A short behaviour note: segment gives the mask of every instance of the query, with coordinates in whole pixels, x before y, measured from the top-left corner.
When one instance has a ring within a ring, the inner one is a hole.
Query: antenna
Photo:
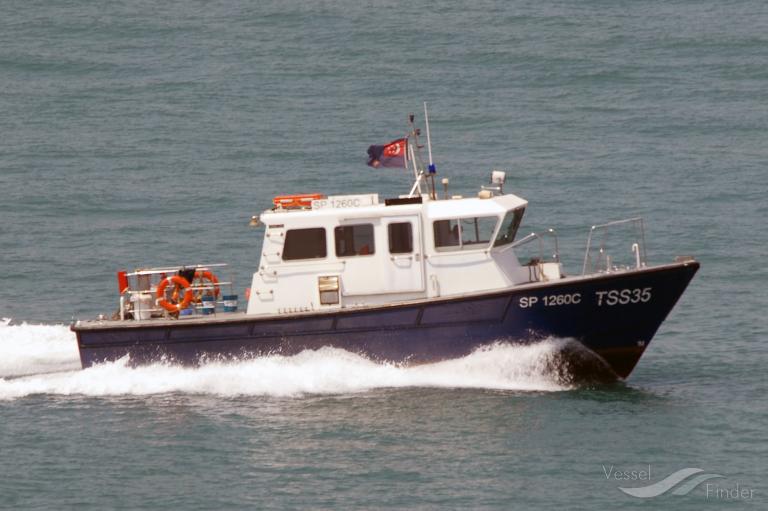
[[[430,177],[431,187],[431,198],[436,199],[435,185],[435,181],[436,167],[433,161],[430,131],[428,114],[427,105],[426,101],[423,103],[424,107],[425,121],[427,136],[427,142],[429,162],[428,168],[428,172]]]
[[[430,131],[428,113],[427,108],[427,104],[425,101],[423,104],[424,106],[425,120],[427,136],[427,145],[428,149],[429,165],[428,169],[430,174],[436,174],[436,168],[433,162]]]

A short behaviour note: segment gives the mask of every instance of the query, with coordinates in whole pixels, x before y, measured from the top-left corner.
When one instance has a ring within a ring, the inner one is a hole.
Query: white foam
[[[170,393],[205,394],[223,396],[300,396],[310,394],[340,394],[360,392],[378,388],[431,387],[456,388],[480,388],[531,391],[557,391],[569,388],[551,368],[562,346],[562,341],[546,341],[532,346],[518,346],[499,344],[477,351],[463,358],[431,364],[409,367],[377,363],[343,350],[331,348],[306,351],[291,357],[276,355],[235,362],[214,362],[191,368],[159,364],[132,368],[127,365],[128,359],[80,370],[74,335],[64,326],[27,325],[11,326],[0,326],[0,353],[4,357],[17,357],[3,363],[0,376],[33,371],[43,373],[14,378],[0,378],[0,399],[15,399],[35,394],[100,396],[143,395]]]
[[[80,367],[79,357],[75,334],[65,325],[39,325],[23,323],[19,325],[11,325],[11,319],[3,317],[0,321],[0,377],[14,376],[47,372],[71,370]]]

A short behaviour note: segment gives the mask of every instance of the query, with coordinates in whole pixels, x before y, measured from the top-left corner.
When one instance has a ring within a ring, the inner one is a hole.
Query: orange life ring
[[[325,195],[318,193],[312,194],[304,194],[284,195],[273,197],[273,206],[280,208],[307,208],[311,207],[312,200],[324,199]]]
[[[158,284],[156,294],[158,299],[157,304],[166,310],[173,313],[179,312],[181,310],[187,308],[194,296],[189,283],[186,279],[177,275],[167,277]],[[178,289],[185,289],[183,299],[177,303],[166,300],[165,295],[165,290],[170,283],[174,283]]]
[[[220,295],[219,280],[212,272],[207,270],[201,271],[202,270],[197,270],[194,275],[195,280],[207,281],[213,284],[214,293],[217,298]],[[202,298],[203,291],[199,292],[199,297],[195,297],[198,299]]]

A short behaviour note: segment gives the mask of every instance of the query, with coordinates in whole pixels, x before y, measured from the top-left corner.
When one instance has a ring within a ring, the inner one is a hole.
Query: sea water
[[[766,250],[768,203],[768,6],[758,1],[412,2],[74,2],[11,2],[4,6],[0,34],[0,319],[0,428],[0,508],[164,509],[402,509],[697,509],[746,504],[761,510],[768,499],[768,422]],[[567,273],[580,271],[589,226],[626,217],[644,216],[649,261],[657,264],[693,254],[703,266],[627,381],[604,385],[576,383],[557,369],[557,352],[569,340],[553,339],[532,347],[498,345],[455,361],[410,368],[378,364],[344,351],[326,349],[187,369],[162,363],[133,369],[122,360],[81,371],[69,320],[113,313],[117,306],[115,270],[170,264],[229,262],[234,294],[244,295],[259,259],[261,231],[247,225],[276,195],[290,193],[405,193],[411,184],[402,171],[365,167],[366,147],[404,136],[408,112],[422,121],[422,101],[429,103],[432,146],[439,177],[450,177],[450,193],[473,195],[495,169],[507,170],[506,189],[530,200],[520,234],[556,227]],[[682,495],[693,475],[655,496],[637,498],[619,489],[647,487],[691,467],[713,476]]]

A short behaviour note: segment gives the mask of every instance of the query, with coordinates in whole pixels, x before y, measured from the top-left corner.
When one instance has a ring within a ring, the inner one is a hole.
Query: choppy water
[[[763,509],[768,497],[768,424],[766,248],[768,203],[768,5],[755,1],[651,2],[387,2],[75,2],[12,2],[4,6],[0,34],[0,319],[0,362],[0,508],[271,508],[696,509],[744,504]],[[627,383],[593,387],[565,382],[550,364],[560,340],[530,348],[497,347],[454,362],[408,369],[377,365],[348,353],[330,350],[187,370],[161,365],[133,370],[119,363],[81,371],[68,320],[114,310],[115,269],[183,262],[228,261],[240,290],[246,286],[259,254],[259,234],[246,225],[278,193],[313,191],[402,193],[408,182],[398,172],[365,168],[365,148],[402,135],[407,112],[420,112],[422,100],[430,103],[435,162],[456,193],[472,193],[494,168],[508,169],[508,188],[530,200],[522,232],[557,226],[567,268],[578,270],[588,225],[638,215],[645,217],[651,262],[693,253],[704,266]],[[724,476],[709,483],[753,488],[753,498],[724,500],[701,486],[687,495],[665,494],[646,501],[623,494],[618,486],[643,486],[689,466]],[[651,465],[652,481],[607,479],[604,470],[639,471]]]

